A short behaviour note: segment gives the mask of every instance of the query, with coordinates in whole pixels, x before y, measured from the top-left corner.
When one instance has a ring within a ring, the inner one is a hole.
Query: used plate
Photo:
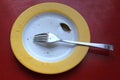
[[[11,31],[11,37],[10,35],[11,42],[11,46],[14,53],[14,54],[20,63],[21,63],[26,67],[31,70],[39,73],[48,74],[54,74],[61,73],[67,71],[71,69],[81,62],[82,60],[85,56],[88,50],[88,47],[82,46],[69,45],[67,44],[62,43],[58,43],[50,45],[46,44],[37,44],[33,41],[34,35],[41,33],[48,32],[54,33],[55,34],[61,38],[63,39],[70,40],[81,41],[90,42],[90,34],[88,26],[83,17],[76,11],[72,8],[63,4],[51,2],[47,2],[49,3],[42,3],[31,7],[26,10],[19,16],[15,22]],[[68,25],[71,30],[72,31],[68,32],[64,31],[60,25],[60,23],[64,23]]]

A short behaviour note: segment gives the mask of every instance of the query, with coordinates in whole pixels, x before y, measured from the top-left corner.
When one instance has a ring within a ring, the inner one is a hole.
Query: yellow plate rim
[[[31,70],[35,72],[46,74],[54,74],[61,73],[67,71],[71,69],[80,63],[83,59],[87,53],[89,47],[81,46],[76,46],[76,47],[73,53],[67,58],[63,60],[58,62],[48,63],[42,62],[35,59],[28,54],[24,48],[22,42],[22,32],[25,26],[29,21],[31,19],[35,16],[39,14],[41,14],[47,12],[54,12],[62,14],[68,17],[75,25],[77,29],[79,37],[78,36],[79,41],[91,42],[90,41],[90,32],[87,24],[83,17],[75,10],[72,8],[66,5],[60,3],[52,2],[46,2],[48,3],[43,3],[35,5],[29,8],[22,13],[16,20],[12,28],[10,36],[10,40],[12,49],[15,56],[18,60],[21,63],[26,67]]]

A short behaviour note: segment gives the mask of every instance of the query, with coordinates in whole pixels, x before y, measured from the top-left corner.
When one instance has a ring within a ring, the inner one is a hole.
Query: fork
[[[61,39],[54,34],[52,33],[41,33],[36,35],[35,34],[33,41],[36,42],[45,43],[49,43],[62,42],[73,44],[84,46],[94,47],[108,50],[113,51],[114,49],[113,50],[113,45],[107,44],[95,43],[81,42],[74,41],[64,40]]]

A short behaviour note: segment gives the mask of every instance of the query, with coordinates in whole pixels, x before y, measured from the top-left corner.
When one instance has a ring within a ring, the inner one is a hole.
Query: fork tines
[[[48,37],[48,34],[46,33],[39,33],[41,34],[36,34],[34,37],[34,42],[46,42]]]

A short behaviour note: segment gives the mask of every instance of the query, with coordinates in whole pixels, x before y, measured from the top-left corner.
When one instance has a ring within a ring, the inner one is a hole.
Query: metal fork
[[[67,40],[63,40],[56,36],[55,34],[51,33],[40,33],[42,34],[38,34],[34,36],[34,42],[47,43],[51,43],[60,42],[58,41],[63,42],[73,44],[84,46],[88,46],[93,47],[104,49],[113,51],[114,49],[113,50],[113,45],[107,44],[95,43],[81,42],[71,41]]]

